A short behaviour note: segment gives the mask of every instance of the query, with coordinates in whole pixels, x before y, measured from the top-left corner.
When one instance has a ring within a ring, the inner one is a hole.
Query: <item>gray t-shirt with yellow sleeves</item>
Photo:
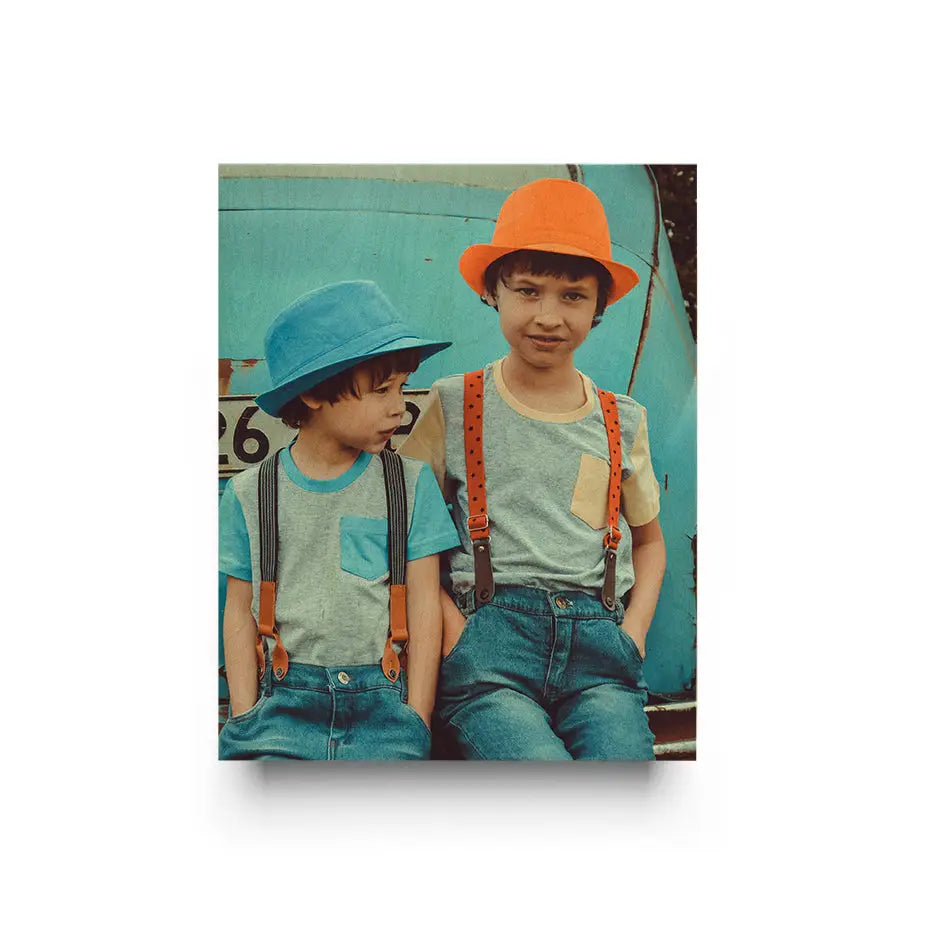
[[[516,399],[505,386],[499,361],[484,368],[483,442],[493,570],[496,586],[524,586],[550,590],[575,589],[598,592],[602,585],[604,562],[603,540],[608,520],[609,444],[594,384],[582,375],[586,402],[575,411],[559,414],[536,412]],[[452,509],[462,547],[449,553],[450,589],[454,597],[474,587],[474,569],[467,523],[468,510],[463,432],[463,375],[456,375],[435,381],[419,419],[400,451],[430,464]],[[617,595],[624,596],[634,582],[629,525],[638,526],[651,522],[659,512],[659,489],[650,460],[645,409],[629,397],[617,393],[622,450],[622,537],[617,554]]]
[[[333,480],[312,480],[300,472],[287,448],[283,450],[278,461],[278,506],[279,546],[275,617],[291,662],[331,667],[378,663],[383,652],[389,628],[389,591],[387,515],[384,475],[380,458],[363,452],[347,471]],[[252,615],[258,617],[260,570],[257,489],[258,467],[251,467],[230,480],[220,503],[219,569],[230,576],[253,581]],[[459,541],[430,468],[414,459],[403,459],[408,517],[407,561],[452,549]]]

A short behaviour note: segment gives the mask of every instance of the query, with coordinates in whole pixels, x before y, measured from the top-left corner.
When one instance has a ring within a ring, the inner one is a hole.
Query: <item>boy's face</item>
[[[514,354],[531,366],[550,370],[572,366],[573,353],[583,342],[590,331],[598,300],[598,280],[593,274],[575,282],[551,275],[536,275],[522,270],[507,274],[497,282],[495,296],[486,293],[485,298],[490,305],[498,306],[501,329]]]
[[[311,409],[317,432],[325,434],[346,448],[361,450],[377,455],[400,425],[406,409],[403,392],[409,373],[394,373],[383,383],[372,387],[370,372],[365,365],[355,367],[354,378],[360,397],[350,395],[341,397],[334,403],[320,401],[306,394],[300,396]]]

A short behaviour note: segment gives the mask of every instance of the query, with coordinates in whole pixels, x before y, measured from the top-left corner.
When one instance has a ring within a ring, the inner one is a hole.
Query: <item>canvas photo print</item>
[[[448,760],[537,761],[694,759],[696,752],[696,339],[674,256],[667,198],[696,175],[695,167],[624,165],[224,165],[219,166],[219,758],[226,761],[289,759],[328,761]]]

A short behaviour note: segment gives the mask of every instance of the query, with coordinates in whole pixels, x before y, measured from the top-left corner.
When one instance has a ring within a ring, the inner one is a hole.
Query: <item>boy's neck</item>
[[[296,440],[291,449],[292,458],[299,471],[306,477],[319,481],[325,481],[337,478],[347,471],[355,462],[361,454],[361,450],[346,446],[334,438],[316,431],[315,424],[300,427]]]
[[[502,363],[502,378],[508,390],[522,403],[536,410],[560,413],[574,410],[586,403],[586,393],[579,373],[571,361],[559,368],[535,368],[511,351]]]

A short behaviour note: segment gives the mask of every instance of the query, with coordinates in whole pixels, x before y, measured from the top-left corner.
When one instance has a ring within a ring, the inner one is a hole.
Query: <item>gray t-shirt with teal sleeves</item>
[[[275,617],[291,662],[331,667],[378,663],[385,646],[389,623],[389,587],[386,497],[381,459],[363,452],[352,466],[336,479],[318,482],[301,474],[288,449],[282,450],[278,464],[278,505],[279,547]],[[226,488],[220,504],[220,571],[231,576],[254,582],[252,613],[258,617],[260,572],[257,497],[258,466],[234,476]],[[407,561],[445,551],[460,543],[430,467],[415,460],[404,458],[408,522]]]
[[[586,402],[577,410],[557,415],[535,411],[517,400],[503,383],[500,361],[484,368],[483,431],[487,504],[495,585],[600,591],[604,567],[603,540],[608,520],[609,444],[594,384],[583,376]],[[452,594],[458,595],[474,587],[474,568],[467,523],[468,510],[463,432],[463,375],[441,379],[433,385],[420,419],[400,451],[430,463],[442,487],[460,535],[461,548],[448,554]],[[622,534],[617,561],[617,595],[624,595],[634,582],[629,525],[638,526],[651,522],[659,511],[659,492],[650,461],[645,409],[626,395],[616,395],[622,445]]]

